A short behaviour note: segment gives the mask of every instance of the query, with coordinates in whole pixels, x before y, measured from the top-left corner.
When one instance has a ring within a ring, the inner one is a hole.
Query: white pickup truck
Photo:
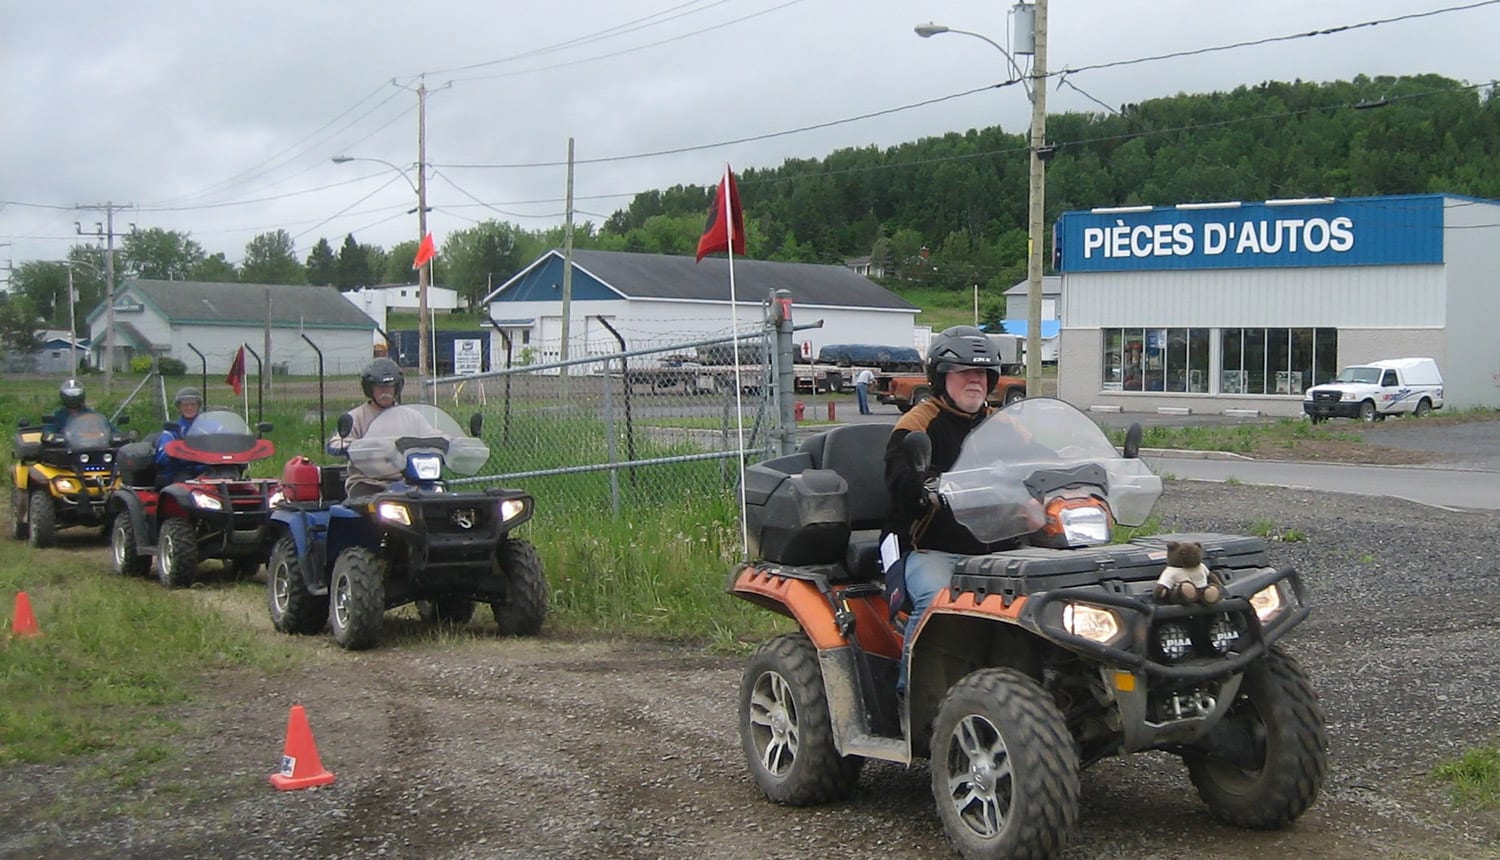
[[[1304,396],[1304,411],[1315,424],[1331,417],[1358,418],[1365,422],[1379,421],[1390,415],[1407,414],[1422,418],[1443,405],[1443,380],[1434,359],[1413,357],[1383,360],[1345,367],[1332,381],[1308,389]]]

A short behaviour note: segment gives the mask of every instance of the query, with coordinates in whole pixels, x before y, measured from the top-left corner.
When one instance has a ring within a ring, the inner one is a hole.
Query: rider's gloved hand
[[[942,497],[938,490],[938,483],[942,472],[934,469],[929,469],[918,473],[921,480],[921,505],[925,508],[942,506]]]

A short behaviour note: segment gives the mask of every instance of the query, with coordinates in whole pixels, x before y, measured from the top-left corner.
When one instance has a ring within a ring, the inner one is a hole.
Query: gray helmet
[[[949,371],[978,367],[986,369],[991,389],[999,378],[1000,359],[994,345],[984,333],[974,326],[961,325],[949,328],[932,338],[927,355],[927,374],[936,394],[946,394],[945,377]]]
[[[389,358],[376,358],[365,367],[361,375],[362,390],[367,398],[373,399],[373,387],[378,384],[394,384],[396,397],[399,402],[404,384],[404,375],[396,362]]]
[[[63,406],[70,409],[84,408],[85,404],[85,392],[83,387],[76,379],[70,378],[63,383],[59,389],[60,400]]]
[[[203,405],[203,400],[201,392],[196,387],[187,386],[179,389],[174,396],[173,402],[175,406],[180,407],[184,400],[194,399],[198,401],[199,408],[201,409]]]

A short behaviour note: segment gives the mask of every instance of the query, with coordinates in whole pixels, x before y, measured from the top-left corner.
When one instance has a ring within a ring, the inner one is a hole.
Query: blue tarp
[[[1029,328],[1027,320],[1008,320],[1003,320],[1004,333],[1021,336],[1025,336]],[[1043,320],[1041,324],[1041,339],[1049,339],[1057,337],[1060,331],[1060,320]]]
[[[838,344],[825,346],[820,349],[817,359],[818,363],[834,364],[847,363],[853,365],[885,365],[895,363],[922,363],[922,356],[915,348],[862,344]]]

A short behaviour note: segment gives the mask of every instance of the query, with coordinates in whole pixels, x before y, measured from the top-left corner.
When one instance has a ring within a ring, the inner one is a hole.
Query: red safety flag
[[[743,255],[745,251],[745,235],[743,214],[740,200],[732,170],[726,165],[726,170],[710,207],[707,223],[698,243],[696,257],[698,261],[712,253],[731,250],[735,254]]]
[[[435,244],[431,233],[428,233],[421,241],[415,256],[412,268],[416,271],[436,257],[436,253]]]
[[[245,348],[242,342],[237,352],[224,382],[231,386],[235,395],[240,395],[243,391],[245,380]]]

